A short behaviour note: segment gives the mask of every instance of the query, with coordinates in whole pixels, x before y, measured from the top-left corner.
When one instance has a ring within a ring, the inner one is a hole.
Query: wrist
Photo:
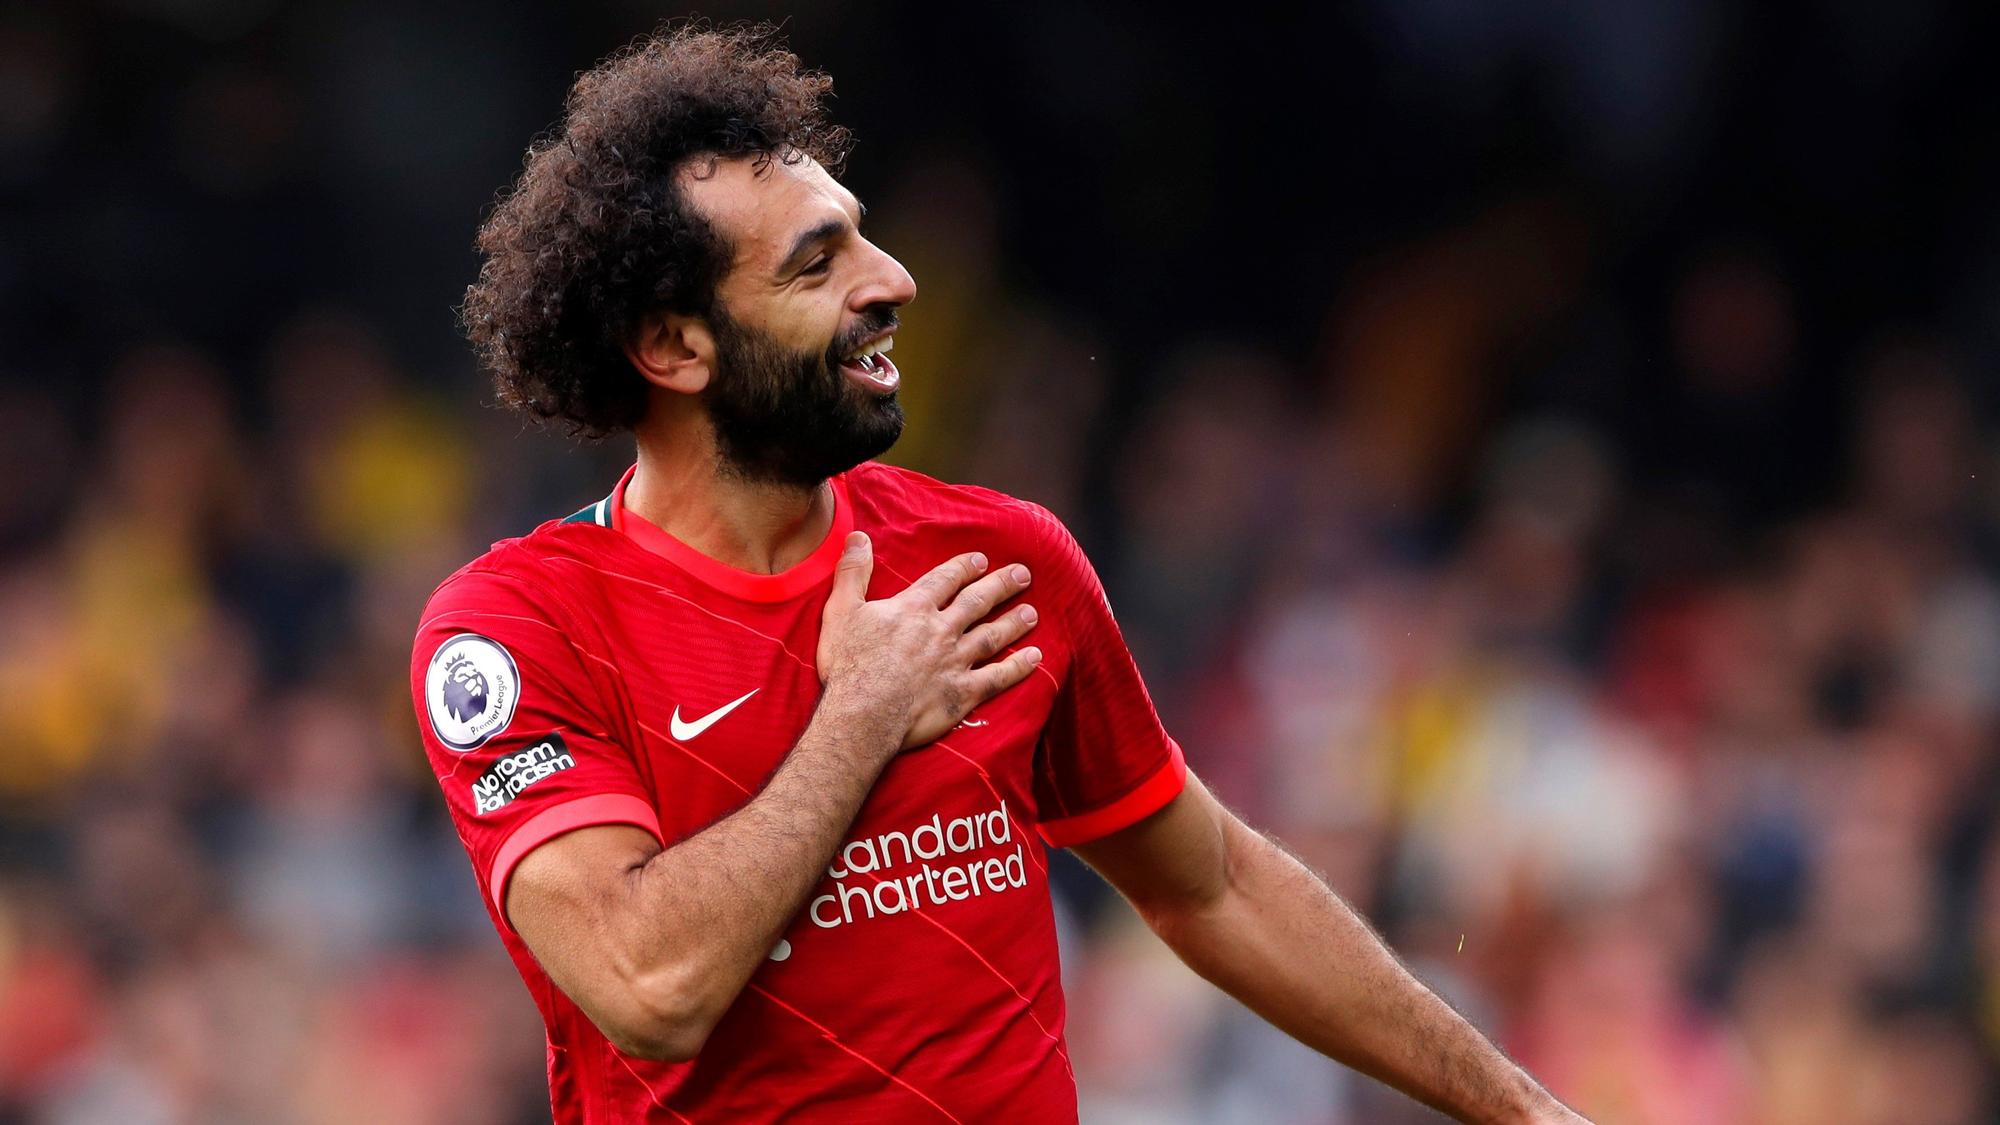
[[[882,704],[845,678],[835,676],[826,683],[812,724],[821,727],[840,745],[885,758],[895,752],[902,740],[901,712]]]

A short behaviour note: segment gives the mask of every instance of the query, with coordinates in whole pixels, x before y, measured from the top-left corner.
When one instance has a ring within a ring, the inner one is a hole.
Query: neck
[[[808,488],[745,479],[725,471],[710,431],[677,425],[674,433],[639,433],[637,468],[624,494],[624,507],[703,555],[740,570],[762,574],[780,573],[806,558],[827,536],[833,523],[833,490],[824,482]]]

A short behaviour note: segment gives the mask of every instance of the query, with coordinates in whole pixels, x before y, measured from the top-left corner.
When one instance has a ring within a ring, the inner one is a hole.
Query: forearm
[[[1217,894],[1198,905],[1143,911],[1159,935],[1194,969],[1298,1040],[1463,1121],[1528,1121],[1536,1112],[1561,1111],[1554,1099],[1449,1006],[1407,972],[1366,923],[1296,859],[1232,819],[1225,827],[1226,875]]]
[[[902,734],[894,724],[831,693],[767,785],[735,813],[634,866],[628,877],[625,900],[613,926],[622,977],[647,995],[696,1047],[761,964],[820,878]]]
[[[548,839],[522,857],[503,890],[502,910],[551,979],[617,1047],[629,1053],[668,1060],[692,1058],[805,903],[883,770],[900,748],[923,745],[956,725],[965,712],[1028,678],[1041,656],[1033,645],[993,659],[1034,625],[1033,607],[1023,605],[987,621],[992,611],[1026,587],[1032,576],[1020,565],[986,574],[986,557],[971,551],[940,564],[896,596],[868,600],[873,553],[865,533],[848,535],[823,612],[816,661],[824,690],[807,728],[766,783],[736,812],[663,850],[655,836],[627,823],[589,826]]]

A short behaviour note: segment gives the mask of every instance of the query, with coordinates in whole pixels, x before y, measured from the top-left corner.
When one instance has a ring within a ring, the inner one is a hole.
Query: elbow
[[[1171,948],[1185,957],[1216,940],[1228,941],[1230,932],[1242,923],[1246,908],[1242,887],[1234,879],[1235,872],[1225,865],[1218,865],[1216,869],[1203,873],[1203,877],[1170,887],[1149,897],[1130,899],[1136,911],[1151,930]]]
[[[1214,870],[1201,872],[1199,877],[1156,888],[1146,896],[1127,896],[1135,910],[1150,929],[1171,945],[1213,928],[1238,910],[1240,888],[1231,880],[1231,872],[1219,865]]]
[[[1163,942],[1176,951],[1197,944],[1207,929],[1211,917],[1204,904],[1180,902],[1170,902],[1139,907],[1138,912],[1145,923]]]
[[[632,1057],[654,1061],[685,1062],[696,1058],[726,1009],[692,986],[684,972],[668,971],[630,980],[622,990],[620,1002],[602,1018],[593,1015],[593,1022],[619,1052]]]
[[[600,1024],[599,1028],[617,1051],[629,1057],[652,1061],[677,1063],[690,1061],[698,1056],[711,1028],[687,1024]]]

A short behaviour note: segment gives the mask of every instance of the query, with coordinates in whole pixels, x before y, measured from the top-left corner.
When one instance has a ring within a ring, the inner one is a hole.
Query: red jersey
[[[701,555],[623,508],[624,484],[581,513],[500,544],[441,584],[429,602],[415,644],[410,677],[425,747],[495,923],[546,1021],[551,1101],[556,1121],[1047,1122],[1076,1120],[1044,845],[1073,846],[1127,826],[1166,805],[1184,785],[1182,752],[1163,730],[1089,564],[1062,524],[1041,506],[870,462],[833,479],[834,524],[818,550],[774,576],[741,572]],[[1031,567],[1039,625],[1027,636],[1045,655],[1029,679],[981,706],[937,742],[896,756],[880,776],[806,905],[692,1061],[656,1063],[621,1054],[549,979],[504,917],[506,882],[523,855],[557,835],[592,824],[634,824],[672,846],[750,801],[805,730],[822,689],[814,662],[823,606],[846,534],[857,527],[872,536],[875,561],[869,597],[889,596],[949,557],[971,550]]]

